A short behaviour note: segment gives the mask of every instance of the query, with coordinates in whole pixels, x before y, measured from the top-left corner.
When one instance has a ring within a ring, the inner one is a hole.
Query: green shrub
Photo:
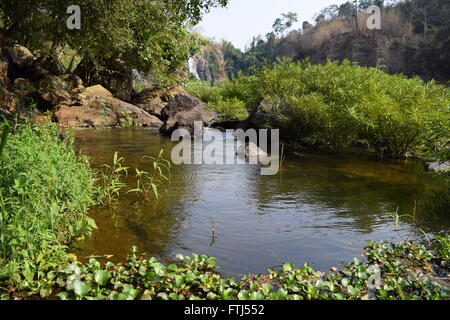
[[[236,98],[229,99],[221,99],[215,102],[212,102],[209,104],[212,109],[219,114],[217,120],[221,121],[232,120],[243,120],[248,118],[248,113],[245,107],[245,103]]]
[[[188,93],[193,96],[196,97],[206,103],[214,102],[218,101],[221,97],[221,93],[219,88],[212,86],[209,82],[203,81],[190,81],[185,87]]]
[[[425,83],[418,78],[409,79],[401,75],[389,75],[378,69],[361,67],[347,61],[341,64],[329,62],[325,65],[311,65],[308,61],[295,63],[283,60],[276,64],[260,69],[256,74],[252,87],[255,96],[262,97],[270,107],[268,111],[274,115],[274,126],[280,126],[288,136],[283,137],[295,143],[306,145],[321,145],[333,150],[341,150],[360,140],[368,142],[380,155],[397,158],[412,155],[417,155],[427,150],[444,148],[450,139],[450,109],[450,90],[433,82]]]
[[[25,287],[31,283],[36,276],[41,276],[44,270],[65,262],[67,257],[64,246],[75,238],[89,234],[96,223],[85,215],[89,207],[94,204],[96,190],[92,173],[88,163],[84,160],[77,157],[71,145],[72,138],[67,138],[65,143],[61,141],[57,127],[52,125],[41,126],[33,128],[29,125],[17,125],[9,138],[0,161],[0,279],[6,278]]]

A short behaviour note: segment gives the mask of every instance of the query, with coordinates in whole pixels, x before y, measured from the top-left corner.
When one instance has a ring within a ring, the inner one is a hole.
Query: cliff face
[[[427,81],[433,79],[444,82],[449,80],[449,73],[448,66],[444,64],[433,56],[432,50],[427,44],[423,43],[417,46],[410,45],[410,42],[401,38],[394,38],[382,31],[372,31],[367,33],[355,32],[350,32],[341,34],[333,38],[316,49],[309,53],[300,53],[297,58],[304,58],[310,54],[312,62],[321,64],[326,63],[328,58],[332,61],[341,61],[345,59],[358,63],[363,66],[374,67],[382,67],[384,71],[391,74],[402,73],[410,77],[417,75]]]
[[[192,73],[200,80],[207,81],[213,83],[221,82],[226,79],[225,64],[224,56],[221,49],[221,45],[216,43],[211,42],[208,46],[203,47],[202,52],[196,55],[191,59],[190,64],[190,68]]]

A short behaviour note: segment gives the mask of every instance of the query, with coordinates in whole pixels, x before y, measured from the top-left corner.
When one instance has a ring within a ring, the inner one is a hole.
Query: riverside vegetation
[[[264,114],[264,123],[259,122],[257,126],[267,128],[279,128],[283,139],[295,147],[322,148],[335,152],[345,150],[355,145],[365,145],[368,150],[373,150],[381,157],[399,158],[412,157],[437,157],[446,161],[449,156],[450,126],[450,93],[449,89],[432,81],[427,83],[417,77],[410,79],[402,75],[389,75],[377,68],[362,67],[347,61],[340,63],[329,62],[325,65],[313,65],[307,60],[300,62],[293,62],[288,59],[281,59],[276,63],[255,69],[252,75],[241,74],[236,78],[213,86],[205,82],[194,82],[187,85],[187,90],[193,95],[208,103],[226,119],[244,119],[247,112]]]

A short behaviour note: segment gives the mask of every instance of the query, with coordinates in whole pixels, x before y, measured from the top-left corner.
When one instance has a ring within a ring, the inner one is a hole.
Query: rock
[[[81,101],[97,99],[102,98],[111,98],[113,97],[112,93],[100,85],[96,85],[86,88],[84,91],[77,95],[77,99],[81,100]]]
[[[36,59],[36,57],[32,54],[30,50],[23,46],[17,45],[16,45],[12,47],[12,51],[14,52],[16,57],[21,60],[20,61],[19,64],[24,64],[31,65]]]
[[[119,118],[119,124],[122,121],[129,122],[133,126],[155,127],[160,128],[164,123],[158,118],[148,113],[142,109],[138,107],[128,103],[116,99],[117,105],[115,108]]]
[[[0,54],[0,87],[5,88],[7,88],[8,84],[9,84],[8,71],[9,62],[7,58],[4,56]]]
[[[70,105],[76,103],[78,94],[84,91],[84,87],[81,79],[77,76],[69,74],[59,76],[55,76],[51,75],[44,78],[38,83],[38,91],[41,96],[43,100],[47,101],[50,105],[54,106],[62,104]]]
[[[55,112],[55,116],[59,124],[64,127],[94,127],[113,126],[117,123],[118,119],[116,113],[111,109],[101,105],[100,103],[92,103],[87,106],[68,106],[64,105],[57,107],[57,111]]]
[[[13,48],[7,47],[2,47],[2,54],[4,58],[8,61],[8,75],[9,79],[13,81],[17,78],[24,78],[29,80],[32,82],[36,82],[47,76],[51,75],[51,73],[45,69],[41,67],[35,57],[29,50],[24,47],[20,46],[14,46]]]
[[[223,130],[231,129],[235,130],[238,129],[247,130],[248,126],[248,121],[246,120],[228,120],[230,121],[225,121],[215,122],[211,124],[211,127],[216,129]]]
[[[170,100],[166,107],[161,112],[161,118],[164,122],[164,125],[160,128],[160,132],[168,136],[170,136],[174,130],[183,128],[189,131],[192,136],[194,133],[194,122],[197,121],[201,122],[203,128],[212,118],[212,114],[204,110],[206,104],[196,98],[189,95],[185,95],[181,94],[176,96]]]
[[[133,105],[113,97],[109,91],[100,85],[96,85],[87,88],[76,96],[79,106],[74,106],[60,105],[55,115],[59,124],[65,127],[101,127],[118,125],[159,127],[162,125],[162,121],[139,108]]]
[[[132,100],[132,103],[146,111],[152,115],[159,117],[161,117],[161,112],[163,108],[167,105],[170,99],[180,94],[187,94],[184,89],[180,87],[176,87],[168,90],[160,88],[147,88],[142,91],[134,96]]]
[[[242,144],[238,149],[236,155],[240,157],[250,158],[254,158],[259,157],[260,159],[263,158],[267,158],[268,154],[257,146],[256,144],[252,143],[245,143],[247,144]]]
[[[248,119],[248,121],[251,127],[255,127],[257,129],[265,129],[273,127],[276,123],[276,119],[270,111],[272,107],[271,105],[264,100],[263,100],[257,108],[256,110],[251,113]]]
[[[23,95],[28,96],[32,95],[37,92],[36,87],[29,80],[22,78],[18,78],[16,79],[15,79],[11,89],[12,93],[13,92],[19,93]]]
[[[42,98],[53,106],[61,104],[74,104],[73,96],[68,92],[69,86],[63,79],[57,76],[50,75],[42,79],[38,84],[38,91]]]
[[[37,115],[33,115],[30,119],[30,122],[36,124],[48,124],[52,122],[52,118],[47,115],[41,114],[35,114]]]
[[[432,162],[426,163],[426,169],[431,172],[440,171],[446,171],[450,170],[450,162],[448,161],[442,163],[440,162]]]
[[[65,67],[58,58],[53,56],[54,55],[51,55],[41,63],[38,65],[44,68],[54,75],[59,76],[60,76],[64,75],[67,71]]]

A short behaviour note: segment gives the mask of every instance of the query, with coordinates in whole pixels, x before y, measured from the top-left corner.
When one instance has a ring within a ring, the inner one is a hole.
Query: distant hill
[[[234,77],[240,72],[250,74],[252,67],[276,61],[277,57],[287,57],[297,60],[310,58],[313,63],[322,64],[328,60],[339,61],[346,59],[364,66],[379,67],[390,73],[402,73],[410,77],[418,75],[427,81],[433,79],[446,84],[450,78],[450,0],[411,0],[395,3],[384,7],[384,1],[376,0],[361,1],[358,10],[358,27],[356,23],[356,11],[351,1],[339,6],[331,6],[318,13],[315,26],[304,21],[302,28],[283,35],[272,32],[263,37],[259,36],[254,38],[249,48],[244,52],[236,48],[229,42],[211,42],[203,48],[203,53],[196,56],[194,63],[200,79],[215,82]],[[366,23],[368,14],[363,10],[373,3],[382,7],[382,22],[380,30],[368,30]]]

